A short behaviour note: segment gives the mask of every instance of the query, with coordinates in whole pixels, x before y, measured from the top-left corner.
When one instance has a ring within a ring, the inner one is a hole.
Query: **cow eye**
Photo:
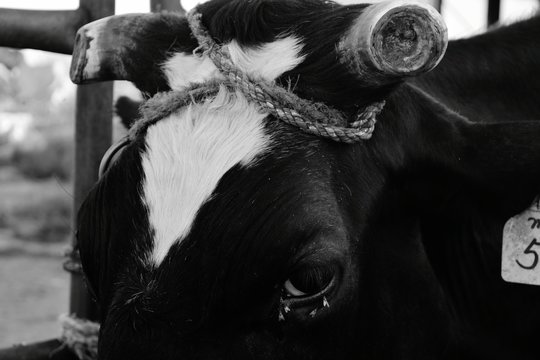
[[[285,296],[289,298],[293,298],[306,297],[319,294],[328,288],[335,276],[335,269],[330,266],[307,266],[299,269],[291,274],[290,276],[283,285]]]

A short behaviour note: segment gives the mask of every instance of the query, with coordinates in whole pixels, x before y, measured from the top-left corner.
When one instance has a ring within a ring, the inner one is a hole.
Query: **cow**
[[[540,118],[540,20],[539,16],[468,39],[447,42],[443,21],[430,6],[404,1],[345,6],[321,0],[211,0],[187,16],[171,13],[112,16],[87,25],[78,32],[71,76],[79,84],[115,79],[132,81],[148,98],[127,138],[105,156],[100,178],[78,212],[78,246],[87,283],[100,309],[99,359],[416,359],[538,359],[536,336],[540,333],[540,290],[533,285],[505,282],[501,277],[503,227],[509,218],[526,210],[540,190],[540,124],[535,120]],[[520,259],[527,268],[536,265],[538,254],[534,240]],[[268,90],[279,99],[259,101],[257,95]],[[283,120],[308,120],[300,125]],[[309,120],[322,114],[321,123]]]

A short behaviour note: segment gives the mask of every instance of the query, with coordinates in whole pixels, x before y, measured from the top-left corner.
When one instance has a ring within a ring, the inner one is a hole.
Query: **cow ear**
[[[404,78],[424,73],[434,68],[441,60],[446,50],[448,41],[446,26],[438,12],[432,7],[426,4],[408,0],[386,1],[368,6],[353,22],[339,44],[340,60],[368,86],[381,86],[398,81]]]
[[[137,119],[141,117],[139,110],[142,103],[141,101],[137,101],[125,96],[120,96],[117,100],[115,104],[115,111],[116,115],[120,118],[122,124],[126,129],[130,129]]]
[[[418,130],[419,138],[409,142],[409,157],[412,161],[408,164],[415,174],[412,178],[411,189],[419,185],[415,192],[417,197],[415,201],[425,209],[430,209],[434,206],[440,210],[443,203],[458,205],[458,201],[468,205],[470,200],[490,205],[483,209],[506,219],[520,212],[529,205],[540,192],[540,144],[537,140],[540,136],[540,121],[514,121],[494,123],[488,122],[472,122],[454,113],[439,114],[435,127],[427,124],[433,124],[434,117],[426,117]]]
[[[513,121],[500,123],[466,123],[461,125],[460,134],[460,144],[454,148],[459,150],[455,157],[461,173],[481,184],[484,189],[489,189],[503,196],[508,203],[521,201],[521,205],[526,206],[540,191],[539,179],[540,175],[540,144],[537,140],[540,136],[540,121]]]
[[[196,48],[196,41],[191,37],[189,28],[186,18],[181,14],[172,12],[156,14],[130,14],[110,16],[85,25],[77,32],[70,73],[72,81],[77,84],[83,84],[101,81],[114,80],[128,80],[134,82],[137,87],[143,91],[154,93],[158,91],[168,89],[167,81],[161,69],[161,65],[172,53],[181,52],[191,53]]]

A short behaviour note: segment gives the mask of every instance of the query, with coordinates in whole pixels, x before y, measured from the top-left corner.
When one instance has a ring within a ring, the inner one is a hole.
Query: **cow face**
[[[396,290],[364,281],[366,266],[375,260],[372,250],[382,244],[369,244],[382,191],[387,185],[389,169],[396,168],[396,157],[402,150],[397,146],[389,157],[377,145],[336,143],[300,132],[261,110],[241,93],[222,85],[212,96],[200,98],[139,129],[88,196],[79,213],[79,245],[85,274],[101,308],[100,359],[331,359],[365,355],[373,351],[370,335],[377,328],[386,329],[385,318],[397,326],[397,320],[388,318],[384,308],[395,306],[384,297]],[[388,16],[393,30],[380,26],[389,37],[404,37],[391,14],[403,15],[394,5],[371,8],[363,6],[343,7],[327,1],[286,1],[214,1],[198,7],[210,32],[226,48],[236,66],[254,78],[291,87],[300,96],[323,102],[351,115],[368,102],[388,97],[400,78],[428,70],[437,63],[445,47],[438,40],[434,57],[420,59],[421,64],[390,66],[384,53],[396,55],[387,49],[372,58],[386,58],[380,65],[351,49],[354,39],[363,44],[367,25]],[[184,18],[169,14],[118,17],[102,20],[81,30],[71,76],[80,82],[114,78],[131,79],[149,95],[162,90],[170,93],[151,100],[146,112],[169,107],[175,93],[195,84],[219,81],[223,76],[209,58],[192,54],[197,47]],[[127,46],[111,46],[112,33]],[[428,325],[418,337],[427,336],[431,329]],[[419,6],[423,18],[432,12]],[[365,297],[376,286],[379,290]],[[424,264],[412,264],[416,270]]]
[[[103,312],[100,351],[103,358],[115,358],[120,354],[129,358],[169,358],[173,353],[177,356],[237,357],[287,358],[295,354],[312,357],[314,349],[295,349],[302,343],[310,344],[313,336],[325,335],[324,345],[335,344],[330,348],[321,347],[317,352],[325,351],[329,357],[355,324],[348,315],[355,313],[357,276],[357,239],[351,239],[360,227],[342,213],[348,193],[347,184],[335,182],[336,172],[347,169],[333,169],[336,160],[325,143],[308,139],[282,150],[275,147],[288,144],[266,135],[267,127],[256,141],[268,143],[253,150],[218,147],[195,162],[185,154],[174,161],[184,162],[168,180],[160,177],[172,165],[159,157],[173,155],[154,152],[151,132],[170,132],[167,123],[149,129],[146,138],[126,149],[89,197],[80,214],[80,240],[88,279],[96,294]],[[298,136],[283,129],[272,129],[272,134],[280,134],[281,139],[298,142]],[[218,132],[210,141],[226,141],[233,132]],[[231,158],[229,168],[216,169],[223,156]],[[215,121],[222,121],[224,108],[217,107]],[[241,137],[252,136],[256,128]],[[310,328],[309,336],[302,329]],[[127,191],[116,192],[116,187]]]

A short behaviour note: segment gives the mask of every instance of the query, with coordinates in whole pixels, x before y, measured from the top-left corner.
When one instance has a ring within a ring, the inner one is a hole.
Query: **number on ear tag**
[[[533,202],[532,206],[520,214],[510,218],[506,223],[503,232],[502,259],[501,274],[503,279],[508,282],[536,285],[540,285],[540,197]]]

